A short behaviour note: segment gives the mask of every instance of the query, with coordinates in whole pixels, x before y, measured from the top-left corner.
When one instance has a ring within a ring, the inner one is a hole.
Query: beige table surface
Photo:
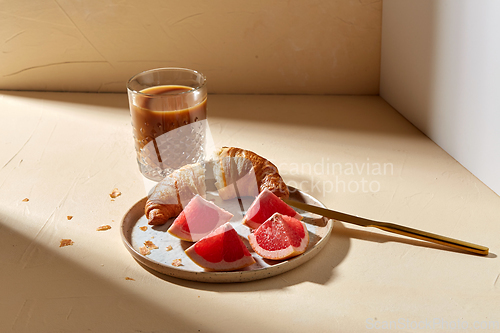
[[[500,198],[401,116],[379,97],[331,96],[276,96],[210,95],[209,100],[209,125],[215,144],[244,147],[266,157],[278,166],[286,182],[312,194],[330,208],[374,219],[389,221],[488,246],[492,253],[487,257],[469,255],[420,241],[337,222],[326,247],[314,259],[291,271],[271,278],[247,283],[211,284],[187,281],[152,273],[138,264],[122,244],[119,227],[121,218],[132,205],[145,195],[144,182],[136,166],[126,94],[98,94],[1,92],[0,100],[0,332],[357,332],[383,328],[399,332],[417,330],[455,331],[465,328],[500,332],[500,220]],[[71,238],[75,245],[59,248],[61,238]],[[112,201],[108,194],[117,187],[123,194]],[[98,232],[95,228],[107,224],[112,226],[111,230]]]

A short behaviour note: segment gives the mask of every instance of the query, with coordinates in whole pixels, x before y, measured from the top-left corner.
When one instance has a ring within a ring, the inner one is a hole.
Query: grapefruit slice
[[[260,226],[255,232],[251,233],[248,237],[251,246],[256,253],[266,259],[279,260],[287,259],[304,253],[309,242],[309,237],[306,224],[292,217],[276,213]]]
[[[186,255],[194,262],[198,265],[207,270],[216,271],[231,271],[240,269],[252,265],[255,261],[240,237],[229,221],[219,227],[190,247],[185,250]]]
[[[242,222],[251,228],[256,229],[263,223],[270,218],[273,214],[278,213],[292,217],[298,220],[302,220],[302,216],[278,197],[266,188],[257,197],[249,208]]]
[[[189,202],[172,224],[168,230],[169,233],[176,237],[186,241],[195,242],[207,235],[216,228],[229,221],[233,216],[232,214],[219,207],[213,203],[203,198],[199,195],[195,195]]]

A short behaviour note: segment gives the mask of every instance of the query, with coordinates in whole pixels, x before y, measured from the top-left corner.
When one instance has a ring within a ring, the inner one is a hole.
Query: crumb
[[[102,225],[104,226],[100,226],[95,230],[99,231],[103,231],[111,229],[111,226],[109,225]]]
[[[157,247],[152,241],[149,240],[145,242],[144,245],[150,249],[158,249],[158,245]]]
[[[125,277],[125,280],[135,281],[136,280],[130,277]]]
[[[110,197],[114,199],[115,198],[121,195],[121,192],[116,188],[114,188],[110,195]]]
[[[149,255],[151,253],[149,247],[145,246],[143,247],[141,247],[139,248],[140,254],[145,255]]]
[[[152,241],[148,240],[149,241],[144,242],[144,246],[139,248],[141,254],[144,255],[148,255],[152,252],[149,250],[154,249],[158,249],[158,245],[157,247]]]
[[[70,239],[61,239],[59,247],[69,246],[74,244],[74,242]]]
[[[142,226],[138,228],[142,230],[142,231],[146,231],[148,227],[146,226]]]
[[[23,202],[27,202],[30,200],[27,198],[25,198],[21,201]]]
[[[171,245],[169,245],[166,247],[166,251],[171,251],[173,249]]]
[[[182,259],[174,259],[172,262],[172,266],[177,267],[182,266]]]
[[[74,216],[67,216],[67,220],[71,220],[73,217]]]
[[[152,236],[151,235],[151,239],[154,239],[156,237]]]

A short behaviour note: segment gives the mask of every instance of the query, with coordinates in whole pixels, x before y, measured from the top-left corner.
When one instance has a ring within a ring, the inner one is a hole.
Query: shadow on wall
[[[414,0],[410,1],[386,0],[384,4],[382,40],[381,84],[380,95],[404,116],[465,167],[494,190],[500,189],[500,180],[493,171],[500,166],[500,154],[490,154],[500,143],[500,135],[498,131],[500,100],[498,93],[500,86],[500,68],[498,60],[500,56],[500,44],[497,33],[500,29],[500,22],[497,18],[500,13],[500,3],[496,1],[484,1],[480,2],[467,0],[453,2],[441,0]]]
[[[436,18],[435,1],[403,1],[385,0],[383,16],[381,76],[380,95],[396,109],[403,113],[405,117],[424,132],[429,125],[428,121],[432,116],[431,106],[434,98],[435,84],[431,74],[435,73],[434,49],[437,25]]]

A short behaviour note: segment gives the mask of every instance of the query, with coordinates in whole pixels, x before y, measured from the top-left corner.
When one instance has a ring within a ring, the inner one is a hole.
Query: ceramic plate
[[[158,272],[178,278],[195,281],[219,283],[244,282],[266,278],[286,272],[300,265],[314,257],[326,244],[333,226],[333,221],[323,217],[297,209],[298,213],[304,217],[302,221],[307,225],[310,241],[305,253],[296,257],[282,261],[276,261],[264,259],[257,254],[251,249],[247,237],[250,233],[250,229],[242,224],[243,215],[240,203],[236,200],[224,201],[218,197],[217,192],[208,192],[206,198],[235,215],[230,222],[241,237],[254,258],[256,263],[242,270],[227,272],[218,272],[206,271],[194,263],[183,251],[194,243],[183,241],[169,234],[167,230],[173,221],[172,219],[162,226],[149,226],[143,211],[148,198],[144,198],[135,204],[123,217],[121,228],[123,241],[126,247],[136,260],[146,266]],[[320,202],[313,197],[294,188],[290,188],[290,199],[324,207]],[[152,241],[159,249],[152,249],[148,255],[140,254],[139,248],[144,246],[145,241]],[[243,212],[251,205],[254,198],[242,198]],[[182,265],[177,267],[172,264],[177,259],[181,259]]]

